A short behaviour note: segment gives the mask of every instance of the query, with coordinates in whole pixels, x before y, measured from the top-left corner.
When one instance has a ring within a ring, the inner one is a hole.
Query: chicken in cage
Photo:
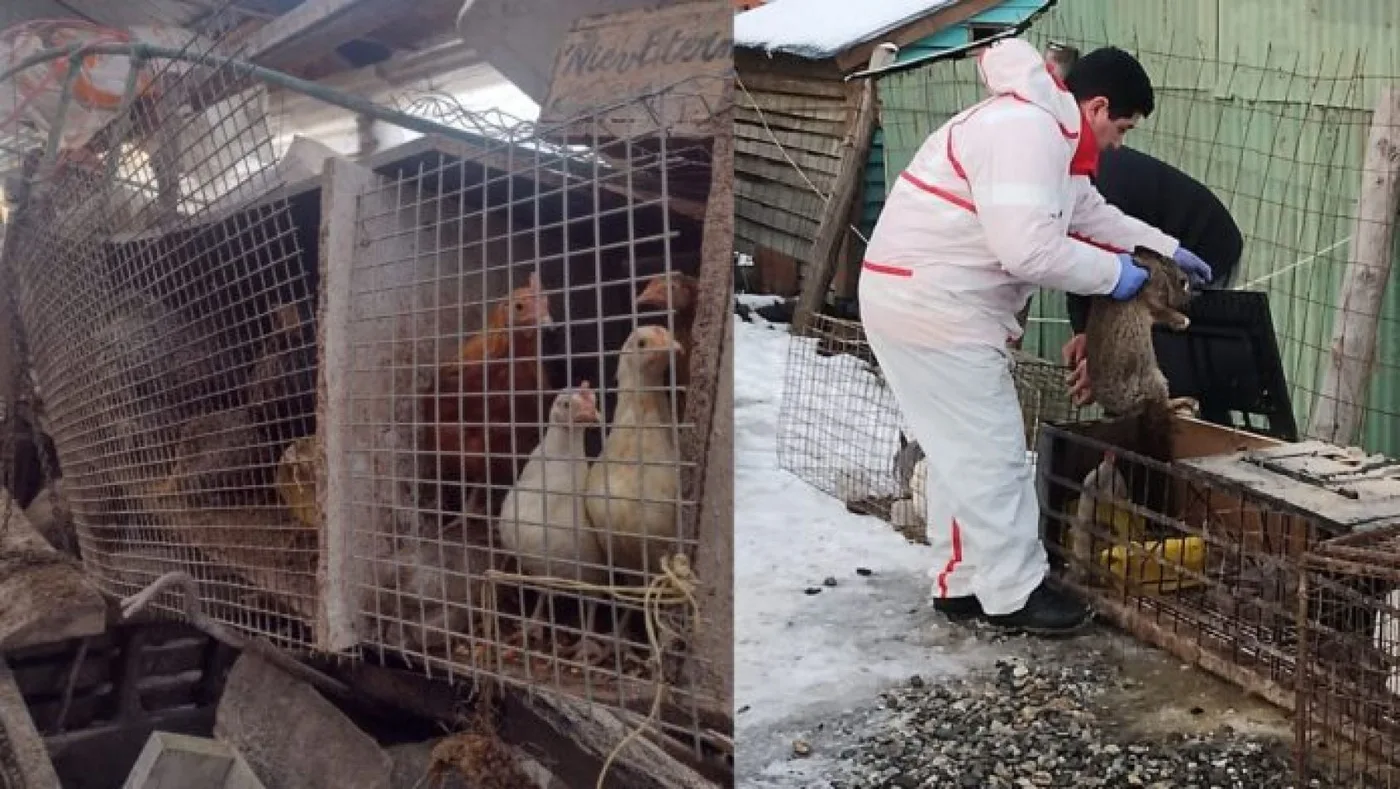
[[[603,685],[615,700],[640,697],[681,648],[683,627],[666,608],[679,604],[676,592],[658,587],[677,582],[696,546],[682,526],[688,508],[682,481],[692,459],[683,457],[692,328],[700,296],[696,274],[701,214],[677,211],[663,187],[662,169],[696,155],[600,144],[591,155],[502,143],[440,147],[369,175],[354,185],[355,244],[348,246],[347,302],[359,305],[343,329],[350,351],[344,416],[331,416],[325,428],[349,437],[345,476],[353,559],[343,570],[356,588],[370,646],[452,672],[479,672],[516,681],[548,681],[583,693]]]

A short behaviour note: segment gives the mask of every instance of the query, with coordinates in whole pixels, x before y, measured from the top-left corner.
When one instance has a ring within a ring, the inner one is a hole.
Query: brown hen
[[[547,299],[542,292],[537,273],[531,275],[528,281],[491,309],[486,329],[464,342],[457,360],[440,367],[433,390],[422,398],[423,446],[430,453],[428,477],[444,483],[457,482],[476,488],[487,485],[504,496],[539,439],[543,413],[542,400],[549,396],[550,386],[541,361],[540,329],[552,323]]]
[[[689,355],[692,349],[691,331],[698,299],[698,281],[694,277],[679,271],[673,271],[651,278],[636,299],[637,307],[671,312],[674,338],[685,357],[676,359],[673,368],[673,378],[676,388],[675,397],[677,418],[685,420],[686,397],[689,390],[690,372]]]

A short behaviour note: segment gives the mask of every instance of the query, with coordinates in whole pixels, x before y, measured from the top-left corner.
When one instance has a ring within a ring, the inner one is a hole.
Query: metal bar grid
[[[1133,634],[1285,708],[1292,708],[1299,638],[1295,614],[1304,553],[1331,534],[1320,518],[1285,509],[1247,490],[1179,466],[1145,458],[1130,450],[1137,427],[1132,419],[1092,424],[1046,425],[1041,430],[1038,482],[1042,509],[1042,530],[1059,580],[1083,595],[1109,620]],[[1189,421],[1182,431],[1226,432],[1205,423]]]
[[[278,464],[290,443],[315,429],[314,290],[302,256],[309,246],[304,226],[285,201],[210,217],[215,203],[236,209],[278,186],[272,137],[263,116],[264,90],[248,82],[246,68],[217,59],[218,43],[193,37],[167,54],[205,61],[204,66],[174,59],[140,61],[116,112],[89,134],[66,137],[71,91],[64,93],[44,151],[32,151],[28,194],[14,209],[4,263],[15,281],[17,317],[42,402],[43,427],[54,439],[85,565],[106,593],[132,594],[169,570],[187,570],[197,579],[211,616],[287,646],[309,648],[316,601],[317,537],[313,522],[298,518],[277,491]]]
[[[697,502],[682,496],[682,476],[705,459],[681,456],[688,430],[687,393],[717,381],[689,381],[687,353],[695,300],[703,215],[681,210],[676,192],[708,191],[710,142],[681,136],[665,121],[718,93],[719,81],[692,80],[550,130],[521,125],[529,136],[453,145],[378,174],[346,172],[358,190],[327,184],[330,195],[353,195],[354,244],[343,244],[349,275],[325,296],[328,317],[339,301],[346,309],[325,331],[344,336],[343,371],[326,364],[325,399],[345,409],[328,424],[346,467],[327,467],[331,486],[343,492],[325,502],[327,519],[345,551],[328,565],[329,584],[350,596],[346,609],[364,649],[417,663],[432,675],[494,679],[645,714],[666,693],[657,716],[665,728],[696,738],[705,704],[685,685],[684,663],[704,659],[689,652]],[[651,128],[621,135],[612,121],[618,113],[654,118]],[[338,261],[325,259],[328,288]],[[326,205],[331,222],[346,206]]]
[[[1297,618],[1302,637],[1295,723],[1295,758],[1299,775],[1322,774],[1337,785],[1400,786],[1400,628],[1400,525],[1375,530],[1359,532],[1322,543],[1305,558],[1302,585],[1299,592]]]

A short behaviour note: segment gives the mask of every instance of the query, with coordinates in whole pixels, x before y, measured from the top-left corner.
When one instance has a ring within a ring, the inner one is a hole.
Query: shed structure
[[[960,45],[1013,26],[1044,5],[1043,0],[888,0],[854,18],[838,4],[772,0],[760,7],[738,14],[735,29],[736,68],[740,82],[736,126],[736,250],[754,256],[765,291],[793,296],[821,250],[813,251],[824,222],[840,222],[840,238],[829,248],[836,261],[834,283],[838,302],[854,295],[855,276],[849,262],[858,260],[887,191],[879,103],[870,128],[859,128],[861,83],[846,77],[867,67],[876,49],[893,44],[894,63]],[[847,190],[838,187],[843,168],[857,179]],[[827,199],[837,192],[851,198],[833,206]]]

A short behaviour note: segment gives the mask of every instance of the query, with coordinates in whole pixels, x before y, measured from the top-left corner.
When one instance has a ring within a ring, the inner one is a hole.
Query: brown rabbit
[[[1152,459],[1170,461],[1170,419],[1173,411],[1194,410],[1195,402],[1189,398],[1170,399],[1167,381],[1157,364],[1152,338],[1152,328],[1159,323],[1179,332],[1188,328],[1190,321],[1181,311],[1193,296],[1185,273],[1171,260],[1145,247],[1137,247],[1133,253],[1134,260],[1149,271],[1148,281],[1135,297],[1126,301],[1116,301],[1104,296],[1093,297],[1086,329],[1085,351],[1090,379],[1096,400],[1110,417],[1141,416],[1142,444],[1138,450]]]

